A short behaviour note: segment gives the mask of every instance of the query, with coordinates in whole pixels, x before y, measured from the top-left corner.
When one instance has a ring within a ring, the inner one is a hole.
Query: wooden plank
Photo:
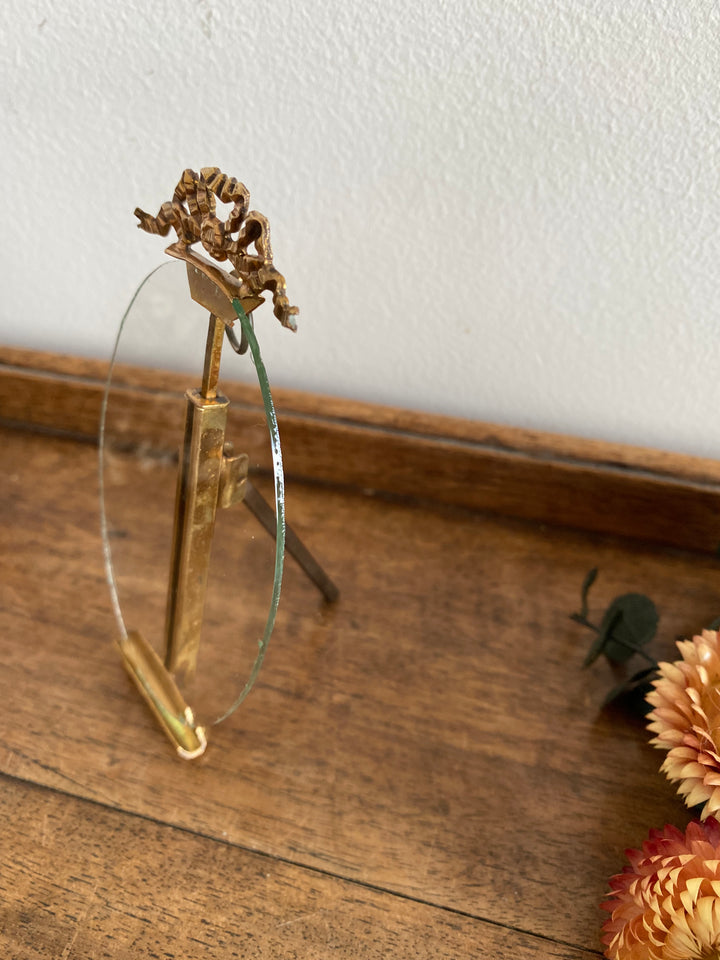
[[[374,960],[412,956],[419,958],[502,958],[524,960],[550,956],[581,960],[590,954],[353,884],[214,841],[3,777],[0,781],[0,809],[3,819],[3,868],[0,872],[0,954],[14,960],[98,960],[103,957],[223,958],[362,958]]]
[[[617,534],[714,554],[720,545],[720,465],[714,461],[403,411],[279,390],[277,400],[288,476],[301,480],[339,485],[381,494],[431,501],[605,533]],[[96,362],[3,348],[0,359],[0,418],[8,422],[93,438],[97,432],[105,366]],[[130,438],[174,451],[177,445],[176,415],[186,376],[123,366],[119,371],[117,394],[125,405],[126,425],[139,425]],[[240,448],[254,454],[248,433],[262,415],[257,390],[248,385],[224,385],[233,401],[229,427]]]
[[[651,448],[631,446],[591,439],[377,405],[345,398],[328,396],[284,388],[273,388],[277,408],[288,413],[369,428],[374,428],[438,440],[453,440],[529,456],[643,472],[659,477],[680,478],[699,483],[720,483],[720,461],[683,455]],[[82,381],[104,386],[108,367],[107,361],[18,348],[0,346],[0,379],[18,372],[44,374],[55,380]],[[187,388],[187,374],[121,364],[116,367],[114,378],[119,386],[178,396]],[[259,408],[257,389],[253,385],[233,382],[231,388],[238,403]],[[54,424],[59,430],[73,414],[73,404],[58,403],[56,407]],[[96,432],[97,412],[86,425],[92,435]]]
[[[127,679],[109,641],[114,631],[103,586],[98,538],[91,526],[95,465],[91,447],[7,431],[1,448],[7,481],[0,492],[0,658],[0,692],[6,715],[0,770],[334,875],[587,950],[597,949],[598,907],[608,877],[621,867],[623,848],[641,843],[649,827],[686,822],[687,812],[658,772],[660,760],[642,729],[597,711],[612,678],[601,664],[584,673],[580,668],[588,639],[567,617],[578,605],[579,584],[590,565],[601,566],[595,614],[617,593],[639,589],[658,599],[663,621],[659,656],[673,656],[672,640],[711,621],[720,607],[716,560],[510,521],[393,503],[309,486],[290,488],[291,519],[342,588],[337,607],[326,610],[297,570],[289,569],[277,628],[259,686],[231,721],[212,730],[208,754],[193,765],[176,761]],[[164,594],[166,572],[158,566],[156,578],[139,578],[148,603]],[[258,601],[237,583],[227,597],[229,618],[240,601],[249,614]],[[139,491],[128,516],[155,509]],[[223,682],[223,662],[210,659],[210,681]],[[132,548],[139,531],[127,529],[126,546]]]

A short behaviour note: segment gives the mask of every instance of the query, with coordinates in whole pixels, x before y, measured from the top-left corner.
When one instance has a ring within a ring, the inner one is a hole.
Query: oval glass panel
[[[140,285],[121,323],[105,396],[100,451],[103,539],[109,583],[120,636],[136,630],[164,660],[173,621],[177,616],[177,590],[169,589],[181,507],[176,502],[188,406],[187,390],[200,390],[210,317],[208,311],[190,299],[185,263],[171,261],[154,270]],[[282,466],[264,370],[250,327],[250,349],[240,357],[224,337],[218,393],[228,398],[225,454],[239,459],[225,469],[226,481],[211,536],[201,625],[188,628],[198,645],[195,670],[184,664],[171,672],[200,724],[219,722],[242,701],[257,675],[272,628],[279,595],[284,541],[284,509],[282,503]],[[197,599],[197,585],[204,572],[202,535],[190,574]],[[264,527],[273,527],[279,502],[280,541]],[[248,458],[248,487],[242,481],[244,453]],[[241,320],[233,326],[238,342],[241,338]]]

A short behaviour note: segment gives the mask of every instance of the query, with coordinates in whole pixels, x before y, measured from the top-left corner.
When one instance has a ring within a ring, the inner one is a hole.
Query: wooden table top
[[[348,493],[322,485],[294,485],[288,492],[290,519],[342,589],[339,604],[327,610],[296,567],[288,566],[278,623],[257,688],[232,718],[212,730],[207,754],[190,764],[177,759],[127,678],[112,642],[116,630],[105,583],[97,517],[96,449],[86,443],[3,428],[0,498],[0,698],[4,728],[0,749],[0,956],[18,960],[126,958],[566,958],[572,960],[599,955],[600,900],[627,847],[640,845],[650,827],[687,823],[688,812],[658,772],[661,756],[650,747],[643,725],[599,709],[612,680],[605,664],[580,669],[589,638],[567,615],[577,609],[580,583],[591,565],[602,569],[592,600],[597,612],[617,593],[638,589],[656,598],[662,615],[658,653],[672,658],[674,637],[696,631],[720,612],[716,558],[466,511]],[[166,571],[146,589],[162,592]]]

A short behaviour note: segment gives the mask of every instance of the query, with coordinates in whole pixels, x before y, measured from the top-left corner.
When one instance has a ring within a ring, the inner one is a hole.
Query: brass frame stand
[[[165,252],[186,262],[191,297],[210,312],[201,386],[186,392],[186,421],[179,462],[165,628],[164,663],[138,631],[131,631],[118,642],[127,670],[181,757],[191,759],[202,755],[208,743],[205,728],[196,724],[192,709],[186,703],[173,677],[178,673],[190,679],[196,668],[214,529],[218,507],[224,509],[243,501],[270,534],[276,536],[275,511],[248,479],[249,456],[235,453],[225,439],[229,400],[217,392],[223,340],[237,318],[231,300],[239,299],[247,315],[265,301],[259,295],[265,288],[272,291],[276,314],[283,324],[294,330],[296,309],[288,304],[284,279],[273,266],[267,222],[260,214],[247,212],[248,195],[245,186],[222,175],[217,168],[206,168],[198,175],[186,169],[169,204],[163,204],[156,219],[137,209],[141,227],[152,233],[166,234],[172,225],[179,240]],[[286,548],[330,603],[338,598],[337,587],[290,528],[286,528]],[[230,259],[236,269],[234,276],[189,249],[198,238],[216,260]],[[226,224],[215,217],[215,197],[235,204]],[[248,253],[249,244],[255,243],[257,254]]]

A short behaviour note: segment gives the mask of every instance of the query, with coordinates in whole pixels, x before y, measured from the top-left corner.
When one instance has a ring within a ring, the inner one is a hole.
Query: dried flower
[[[671,825],[651,832],[642,849],[626,851],[629,861],[622,873],[612,878],[608,898],[601,906],[611,913],[603,926],[603,942],[606,946],[606,957],[617,960],[714,960],[720,957],[720,824],[711,816],[704,822],[692,821],[684,833]]]
[[[653,682],[654,689],[647,696],[648,703],[654,708],[650,715],[648,729],[656,734],[652,744],[669,752],[661,768],[670,781],[679,782],[678,791],[690,807],[704,802],[701,818],[716,814],[720,809],[720,643],[717,631],[706,630],[691,641],[683,641],[677,644],[683,659],[679,661],[659,664],[660,677]]]

